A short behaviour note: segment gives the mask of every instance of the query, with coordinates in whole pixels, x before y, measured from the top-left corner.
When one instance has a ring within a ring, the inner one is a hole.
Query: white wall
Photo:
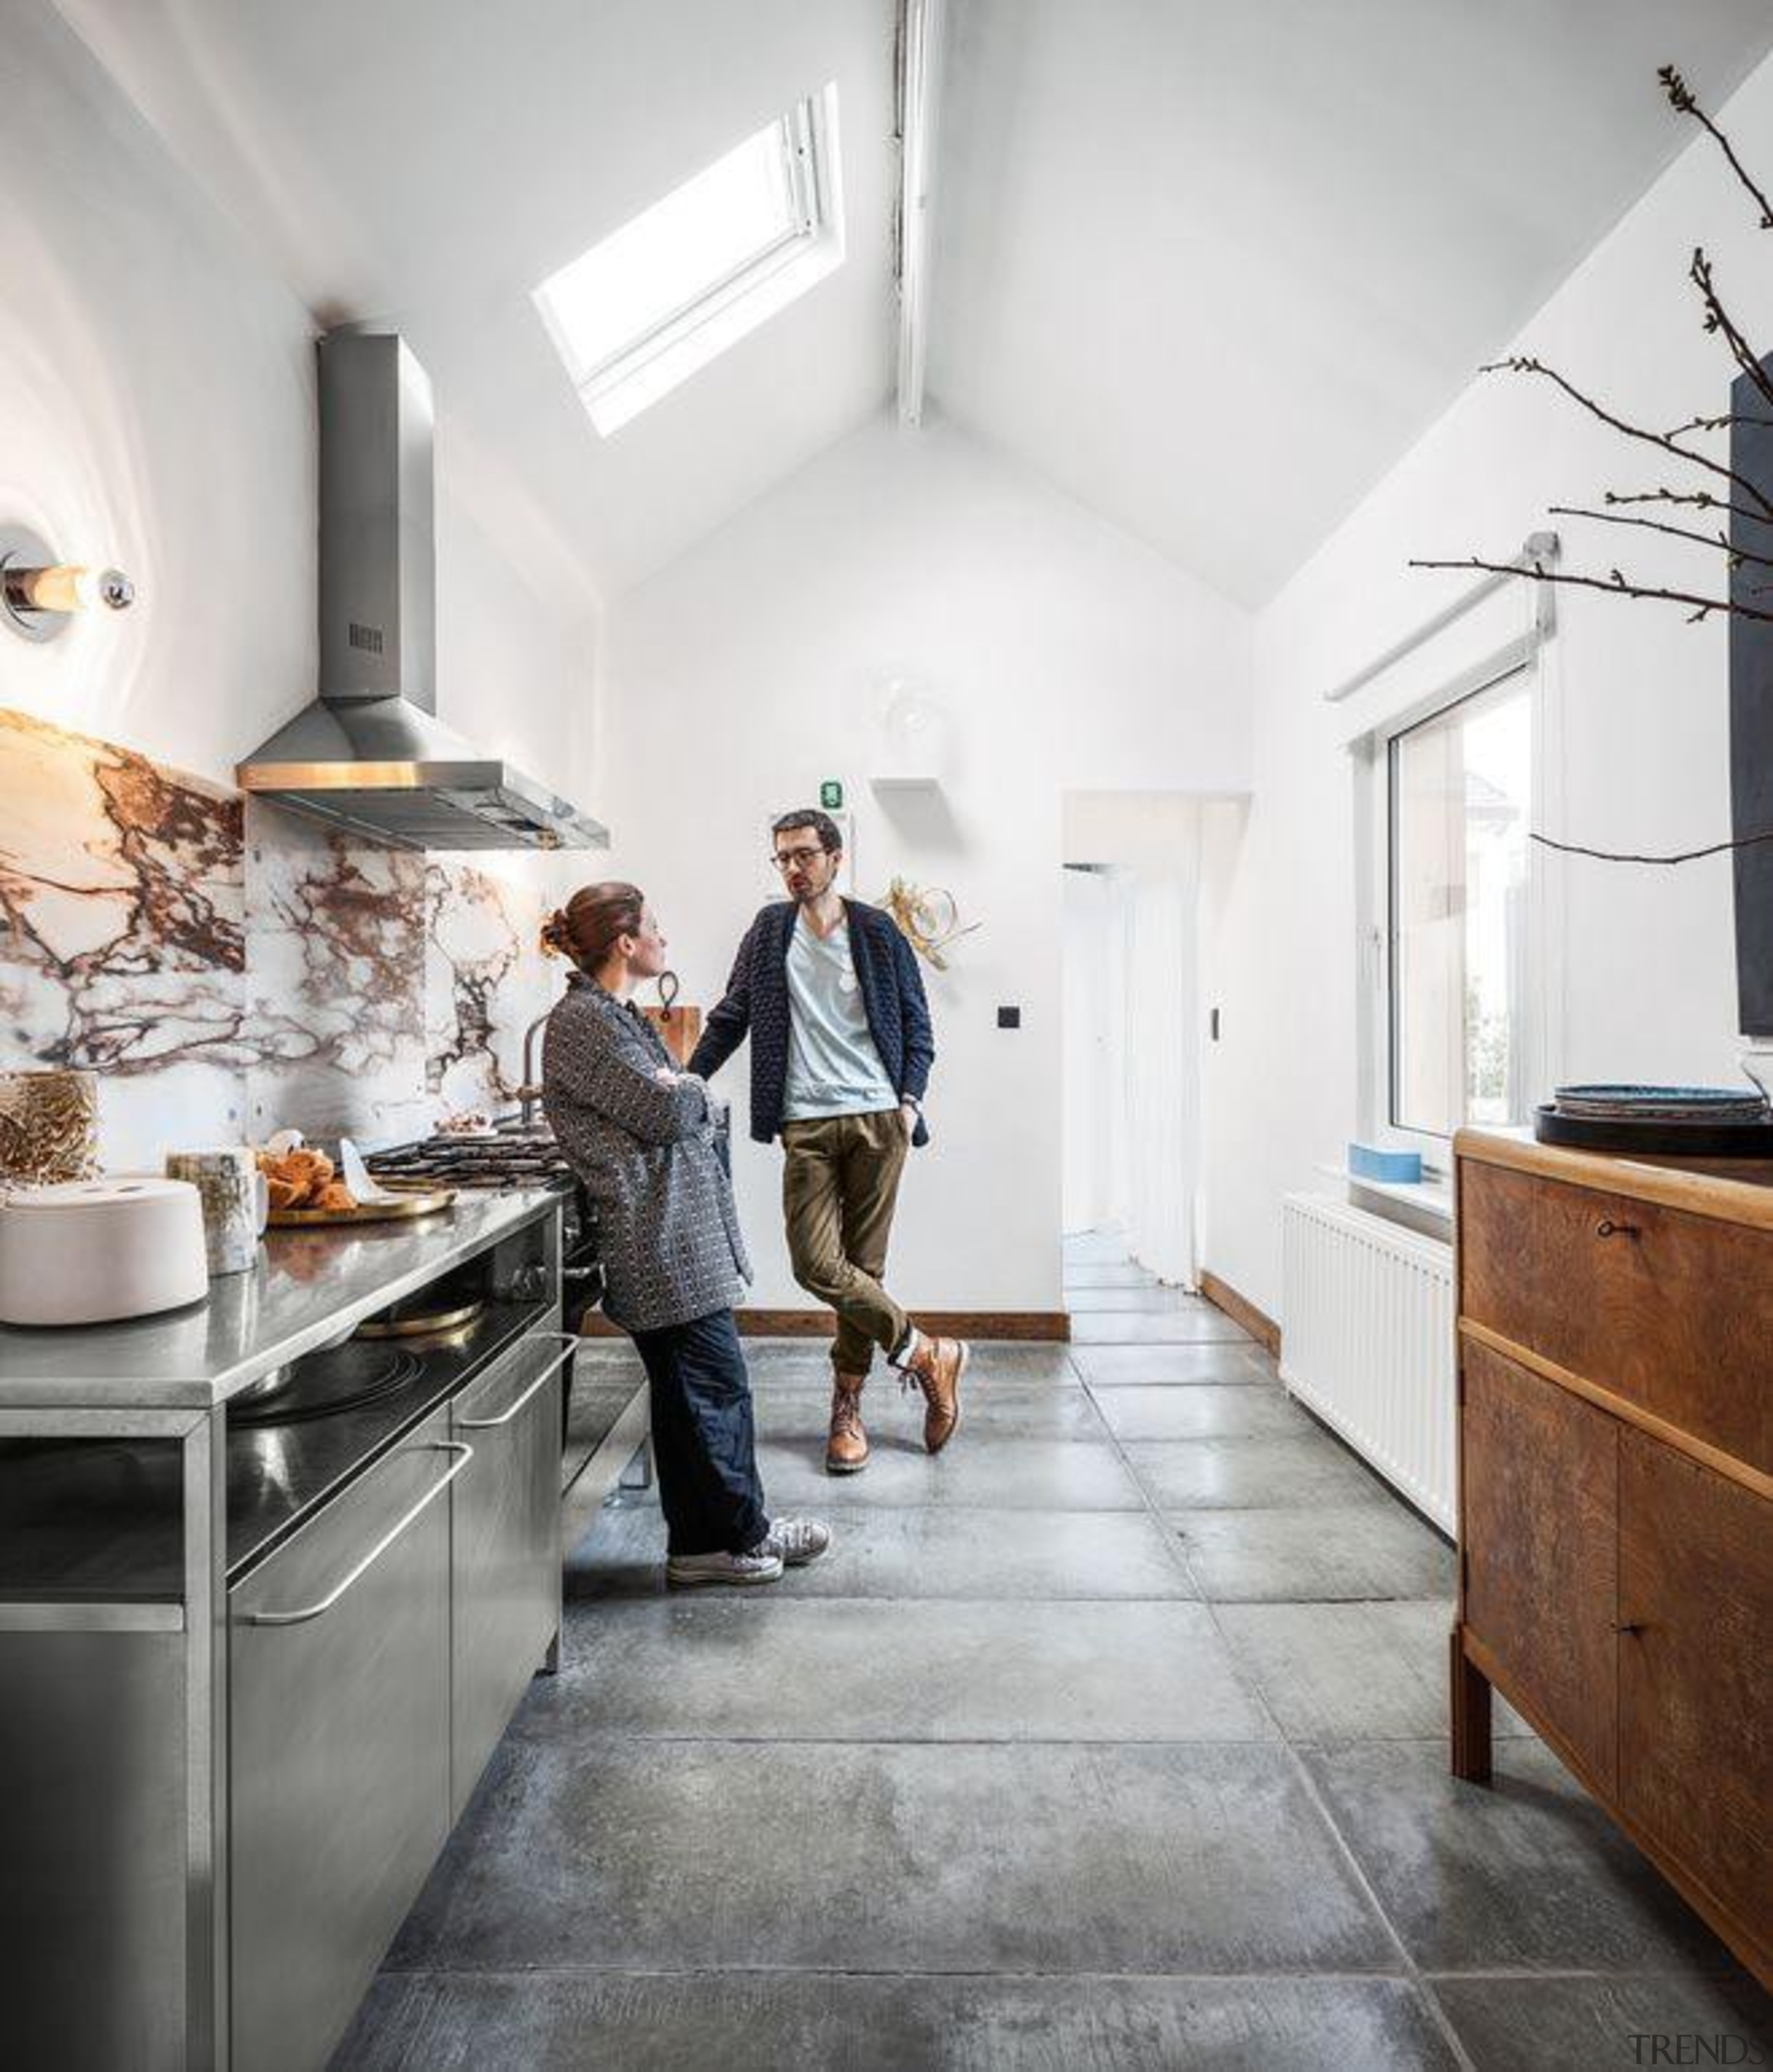
[[[129,613],[86,619],[42,648],[0,635],[0,704],[123,744],[208,778],[231,782],[234,763],[314,694],[316,659],[314,387],[310,317],[183,171],[47,0],[10,0],[0,51],[0,522],[27,523],[68,558],[114,562],[136,579],[138,601]],[[568,790],[589,787],[593,633],[579,607],[556,610],[490,545],[453,483],[444,438],[438,478],[440,710],[463,731],[485,734]]]
[[[688,998],[712,1002],[743,927],[769,891],[765,828],[774,812],[815,799],[822,778],[842,778],[856,811],[859,890],[873,898],[895,873],[949,887],[983,931],[958,945],[950,972],[928,974],[940,1054],[928,1107],[936,1144],[913,1162],[899,1223],[893,1278],[904,1300],[928,1307],[1052,1310],[1060,1307],[1061,792],[1072,787],[1241,790],[1247,782],[1248,620],[1242,612],[1070,502],[941,423],[905,436],[882,419],[841,443],[611,610],[606,631],[610,793],[622,802],[615,867],[644,886],[659,907]],[[868,789],[887,751],[878,720],[884,678],[911,676],[946,709],[952,740],[940,800],[882,804]],[[742,1141],[748,1052],[719,1081],[738,1104],[738,1194],[760,1272],[751,1300],[763,1306],[806,1306],[789,1275],[779,1230],[779,1153]],[[1020,1030],[997,1030],[999,1003],[1022,1005]]]
[[[1347,712],[1324,705],[1322,693],[1420,624],[1463,581],[1406,569],[1411,555],[1508,557],[1543,523],[1562,531],[1571,568],[1624,567],[1652,583],[1716,582],[1718,556],[1615,528],[1544,519],[1548,504],[1594,504],[1603,488],[1641,489],[1669,478],[1659,455],[1611,436],[1539,383],[1492,376],[1475,383],[1261,615],[1255,631],[1254,801],[1243,837],[1224,828],[1215,860],[1225,901],[1213,983],[1226,1019],[1209,1089],[1213,1106],[1242,1123],[1212,1131],[1209,1265],[1274,1316],[1280,1316],[1280,1196],[1292,1187],[1323,1183],[1315,1165],[1338,1160],[1356,1123],[1355,899]],[[1557,733],[1547,833],[1604,848],[1676,849],[1729,836],[1725,626],[1687,624],[1677,609],[1566,590],[1559,594],[1562,629],[1544,664]],[[1685,271],[1695,243],[1706,245],[1736,315],[1763,343],[1773,334],[1773,274],[1752,208],[1708,143],[1697,140],[1506,350],[1535,353],[1640,422],[1661,426],[1724,409],[1731,367],[1723,347],[1701,333]],[[1549,873],[1562,936],[1550,960],[1561,975],[1562,1039],[1555,1076],[1734,1080],[1737,1051],[1728,860],[1721,858],[1664,873],[1554,860]],[[1773,178],[1773,61],[1755,73],[1722,114],[1751,166]],[[1356,710],[1369,723],[1384,715],[1371,699]]]

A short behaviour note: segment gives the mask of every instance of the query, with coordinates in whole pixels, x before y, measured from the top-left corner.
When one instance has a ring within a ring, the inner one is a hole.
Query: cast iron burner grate
[[[367,1404],[405,1388],[424,1371],[421,1361],[412,1353],[388,1342],[355,1340],[301,1358],[289,1365],[272,1389],[230,1404],[230,1420],[238,1427],[300,1421]]]

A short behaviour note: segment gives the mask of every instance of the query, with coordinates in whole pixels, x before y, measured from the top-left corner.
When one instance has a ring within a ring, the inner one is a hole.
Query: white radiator
[[[1423,1512],[1450,1534],[1455,1530],[1455,1375],[1452,1247],[1337,1200],[1294,1194],[1283,1203],[1283,1305],[1281,1377],[1291,1390]]]

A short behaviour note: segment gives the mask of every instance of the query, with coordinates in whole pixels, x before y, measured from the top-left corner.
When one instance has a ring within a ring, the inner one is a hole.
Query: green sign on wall
[[[827,779],[822,783],[820,789],[820,804],[823,809],[831,812],[843,809],[844,796],[842,782],[835,779]]]

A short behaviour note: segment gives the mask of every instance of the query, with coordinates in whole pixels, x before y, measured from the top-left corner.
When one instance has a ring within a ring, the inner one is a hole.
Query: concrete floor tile
[[[1143,1511],[1061,1512],[958,1507],[893,1508],[854,1507],[842,1513],[839,1536],[829,1555],[774,1587],[795,1597],[993,1600],[1010,1606],[1030,1600],[1155,1600],[1192,1598],[1196,1593],[1168,1531]],[[665,1527],[656,1505],[608,1507],[568,1562],[564,1587],[568,1604],[664,1593]]]
[[[1324,1507],[1312,1511],[1196,1511],[1172,1517],[1202,1595],[1213,1600],[1307,1601],[1350,1599],[1451,1597],[1455,1586],[1455,1556],[1450,1545],[1400,1503]]]
[[[967,1382],[1078,1386],[1080,1379],[1065,1343],[994,1341],[972,1342]],[[744,1342],[746,1362],[753,1390],[760,1394],[778,1388],[830,1389],[833,1375],[828,1342],[821,1339],[748,1339]],[[877,1356],[868,1387],[878,1393],[898,1388],[898,1376]]]
[[[1094,1285],[1077,1283],[1067,1278],[1065,1292],[1066,1309],[1075,1314],[1118,1312],[1197,1315],[1202,1305],[1199,1297],[1182,1290],[1159,1285]]]
[[[1212,1305],[1202,1304],[1196,1307],[1158,1314],[1143,1313],[1086,1312],[1073,1315],[1071,1338],[1075,1345],[1129,1344],[1251,1343],[1247,1333]]]
[[[1155,1287],[1161,1285],[1155,1274],[1132,1261],[1108,1263],[1073,1262],[1067,1260],[1062,1272],[1065,1289]]]
[[[1330,2066],[1363,2072],[1447,2072],[1455,2062],[1414,1987],[1396,1979],[1169,1979],[938,1976],[872,1978],[818,1973],[630,1974],[428,1973],[384,1975],[334,2062],[333,2072],[483,2072],[503,2066],[531,2072],[1174,2072],[1176,2067],[1212,2067],[1214,2072],[1319,2072]]]
[[[1110,1232],[1074,1233],[1064,1237],[1062,1250],[1064,1261],[1068,1267],[1073,1264],[1131,1264],[1126,1239]]]
[[[1547,2066],[1580,2066],[1586,2072],[1629,2072],[1654,2064],[1765,2065],[1773,2055],[1773,2002],[1752,1980],[1682,1977],[1520,1976],[1502,1978],[1439,1979],[1429,1984],[1479,2072],[1543,2072]],[[1650,2055],[1657,2039],[1664,2041],[1661,2056]]]
[[[1265,1746],[818,1745],[535,1739],[507,1737],[393,1949],[389,1968],[617,1967],[790,1966],[861,1971],[1022,1970],[1172,1973],[1393,1970],[1396,1951],[1284,1750]]]
[[[765,1434],[757,1448],[758,1464],[770,1505],[780,1511],[816,1511],[881,1504],[898,1507],[929,1503],[1054,1510],[1139,1509],[1143,1500],[1111,1444],[1072,1440],[1001,1437],[969,1429],[964,1396],[962,1428],[939,1457],[924,1453],[920,1439],[903,1433],[890,1445],[876,1436],[868,1469],[859,1475],[833,1478],[824,1470],[824,1428],[794,1440]]]
[[[1108,1429],[1122,1441],[1315,1435],[1321,1430],[1314,1420],[1279,1388],[1206,1383],[1185,1387],[1162,1383],[1125,1386],[1092,1384],[1090,1392]]]
[[[517,1720],[519,1733],[567,1743],[612,1736],[818,1741],[1262,1741],[1278,1738],[1266,1714],[1249,1692],[1205,1606],[1193,1602],[1022,1602],[1009,1617],[996,1603],[794,1598],[795,1576],[773,1589],[673,1595],[669,1600],[603,1603],[570,1625],[558,1677],[538,1679]]]
[[[1126,1443],[1127,1459],[1155,1504],[1165,1510],[1287,1508],[1305,1513],[1322,1507],[1373,1503],[1394,1509],[1396,1502],[1383,1483],[1341,1445],[1319,1429],[1291,1435],[1146,1441]]]
[[[1217,1608],[1221,1629],[1254,1677],[1286,1736],[1299,1741],[1430,1739],[1449,1731],[1448,1636],[1454,1614],[1451,1599],[1397,1602],[1227,1603]],[[1500,1698],[1495,1707],[1495,1732],[1525,1736],[1532,1731]]]
[[[1106,1441],[1108,1429],[1089,1394],[1080,1386],[999,1379],[970,1367],[962,1388],[962,1431],[975,1441],[987,1437]],[[895,1377],[882,1376],[864,1388],[861,1409],[872,1445],[923,1452],[922,1425],[925,1407],[921,1392],[903,1392]],[[783,1384],[757,1392],[756,1416],[760,1437],[823,1439],[828,1428],[831,1388]]]
[[[1143,1346],[1120,1345],[1073,1345],[1071,1359],[1078,1375],[1087,1386],[1208,1384],[1229,1386],[1273,1382],[1273,1369],[1262,1366],[1259,1350],[1252,1344],[1233,1341],[1216,1341],[1202,1343]]]
[[[1412,1957],[1426,1971],[1471,1971],[1503,1969],[1730,1971],[1734,1962],[1713,1935],[1538,1741],[1499,1741],[1492,1786],[1464,1783],[1449,1775],[1445,1738],[1426,1743],[1367,1743],[1307,1752],[1306,1758],[1334,1818]]]

